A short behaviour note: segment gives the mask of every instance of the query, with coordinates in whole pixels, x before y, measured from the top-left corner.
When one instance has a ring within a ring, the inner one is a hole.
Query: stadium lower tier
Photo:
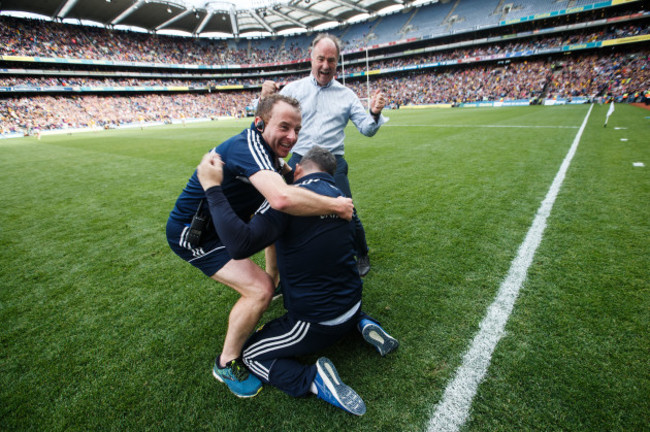
[[[639,102],[645,98],[650,88],[649,50],[645,49],[637,52],[579,55],[570,55],[542,60],[530,60],[475,65],[375,77],[370,82],[370,92],[378,88],[386,93],[389,108],[397,108],[410,105],[451,104],[486,101],[530,100],[532,104],[544,99],[565,98],[615,98],[619,100]],[[243,117],[251,112],[247,109],[258,95],[255,91],[231,91],[221,92],[161,94],[65,95],[28,95],[0,98],[0,130],[3,134],[30,133],[35,130],[47,130],[92,127],[113,127],[126,124],[153,122],[168,122],[184,119],[230,117]],[[369,92],[364,79],[345,83],[364,99]]]

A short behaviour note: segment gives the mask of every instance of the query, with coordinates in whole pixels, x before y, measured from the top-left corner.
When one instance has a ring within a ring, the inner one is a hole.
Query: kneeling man
[[[220,186],[222,163],[218,156],[207,154],[198,167],[198,177],[205,191],[213,221],[219,237],[233,258],[246,257],[274,243],[277,250],[277,260],[287,313],[265,325],[248,339],[243,348],[243,361],[255,376],[293,396],[302,396],[313,392],[322,399],[355,415],[363,415],[366,410],[365,403],[353,389],[343,383],[331,361],[323,356],[313,365],[300,364],[295,357],[315,353],[335,343],[350,331],[359,330],[366,341],[373,345],[382,356],[396,349],[399,345],[398,341],[385,332],[380,325],[361,310],[362,284],[354,256],[354,224],[335,215],[300,217],[283,213],[263,204],[248,224],[234,213]],[[294,180],[297,186],[327,197],[345,196],[334,184],[333,174],[336,168],[336,159],[329,151],[317,146],[306,153],[295,169]]]

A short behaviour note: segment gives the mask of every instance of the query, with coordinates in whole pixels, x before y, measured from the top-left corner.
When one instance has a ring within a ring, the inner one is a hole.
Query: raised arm
[[[387,118],[381,114],[385,104],[385,98],[383,94],[380,90],[377,90],[372,97],[370,103],[370,115],[366,110],[361,103],[358,98],[354,95],[349,96],[351,100],[350,114],[350,118],[358,130],[364,135],[370,137],[374,136],[382,125],[387,122]]]
[[[259,97],[263,98],[278,91],[279,91],[279,86],[276,82],[269,80],[263,82],[262,87],[261,96]]]

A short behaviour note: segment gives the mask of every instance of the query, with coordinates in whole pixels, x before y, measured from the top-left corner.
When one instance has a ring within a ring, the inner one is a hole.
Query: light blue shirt
[[[380,115],[377,122],[366,110],[354,92],[337,81],[333,80],[324,87],[319,86],[312,74],[310,76],[290,83],[283,88],[280,93],[295,98],[300,102],[302,115],[302,125],[297,142],[292,151],[303,156],[314,144],[325,148],[336,155],[344,155],[344,129],[350,119],[361,134],[369,137],[373,136],[388,119]]]

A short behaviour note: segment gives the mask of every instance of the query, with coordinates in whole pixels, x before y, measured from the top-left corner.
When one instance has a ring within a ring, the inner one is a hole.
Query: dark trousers
[[[348,163],[342,155],[335,155],[337,164],[336,171],[334,177],[336,186],[348,197],[352,199],[352,195],[348,177]],[[359,217],[355,208],[353,216],[353,219],[355,227],[355,243],[356,255],[359,256],[367,255],[369,250],[367,245],[364,227]],[[295,170],[295,166],[302,159],[302,155],[295,153],[294,152],[288,162],[289,166]]]
[[[268,383],[290,395],[296,397],[307,395],[310,391],[310,387],[315,378],[317,371],[315,364],[307,365],[298,362],[296,357],[316,353],[334,344],[350,331],[357,331],[357,325],[363,318],[373,319],[360,310],[355,316],[343,324],[332,326],[327,326],[293,319],[287,314],[271,321],[262,327],[248,339],[244,346],[243,353],[243,360],[249,370],[263,382]]]

